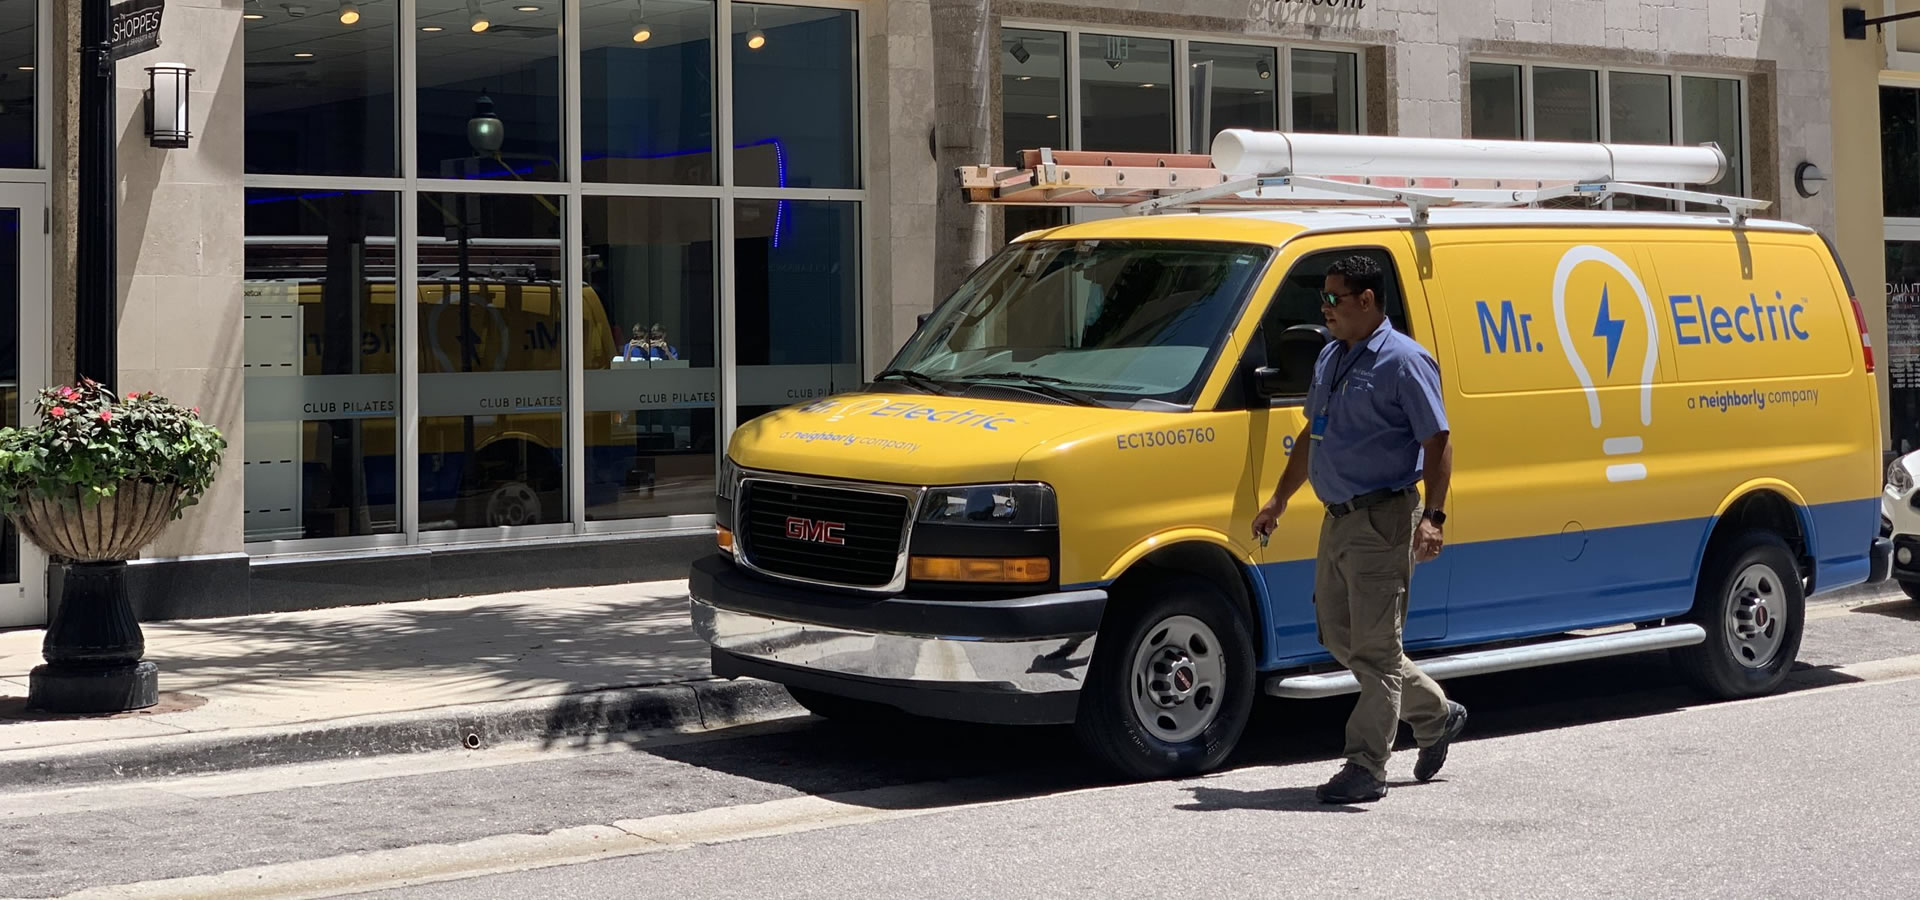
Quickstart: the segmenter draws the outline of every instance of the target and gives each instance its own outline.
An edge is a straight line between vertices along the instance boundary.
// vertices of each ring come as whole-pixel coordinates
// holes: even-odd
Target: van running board
[[[1446,679],[1702,644],[1707,635],[1702,627],[1694,624],[1678,624],[1651,628],[1492,649],[1415,660],[1421,670],[1435,679]],[[1264,692],[1273,696],[1300,699],[1314,699],[1357,693],[1360,688],[1352,672],[1344,670],[1267,679]]]

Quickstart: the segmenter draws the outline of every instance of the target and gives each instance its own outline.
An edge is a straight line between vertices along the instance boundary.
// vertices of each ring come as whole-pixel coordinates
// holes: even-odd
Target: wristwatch
[[[1437,509],[1429,509],[1424,512],[1423,519],[1431,522],[1437,527],[1443,527],[1447,517],[1444,511]]]

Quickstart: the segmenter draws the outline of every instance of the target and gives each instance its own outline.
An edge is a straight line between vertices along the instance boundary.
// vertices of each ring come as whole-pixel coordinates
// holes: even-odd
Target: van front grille
[[[754,567],[772,574],[858,588],[882,588],[894,581],[903,544],[911,502],[904,496],[832,487],[752,480],[742,486],[739,532],[746,560]]]

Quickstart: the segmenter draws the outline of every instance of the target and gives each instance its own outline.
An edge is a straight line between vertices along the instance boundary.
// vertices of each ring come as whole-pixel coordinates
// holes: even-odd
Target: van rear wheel
[[[1194,578],[1157,579],[1115,598],[1114,613],[1103,626],[1082,694],[1074,730],[1082,745],[1107,768],[1124,777],[1154,779],[1196,774],[1217,767],[1235,746],[1250,718],[1255,680],[1252,641],[1246,620],[1227,598],[1208,583]]]
[[[1687,620],[1703,627],[1708,634],[1701,644],[1675,650],[1675,658],[1689,679],[1709,695],[1722,699],[1738,699],[1772,693],[1783,683],[1795,660],[1801,642],[1805,601],[1802,577],[1791,550],[1777,534],[1751,530],[1711,551],[1697,589],[1695,605]]]

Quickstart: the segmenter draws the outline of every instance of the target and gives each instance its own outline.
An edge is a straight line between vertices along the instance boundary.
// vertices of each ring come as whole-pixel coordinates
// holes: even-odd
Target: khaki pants
[[[1440,687],[1405,656],[1402,641],[1413,562],[1412,539],[1418,519],[1418,496],[1412,493],[1342,516],[1326,515],[1320,536],[1315,577],[1316,616],[1322,643],[1357,678],[1361,692],[1347,726],[1344,755],[1383,780],[1400,720],[1408,721],[1420,746],[1428,746],[1443,734],[1447,712],[1446,698]]]

